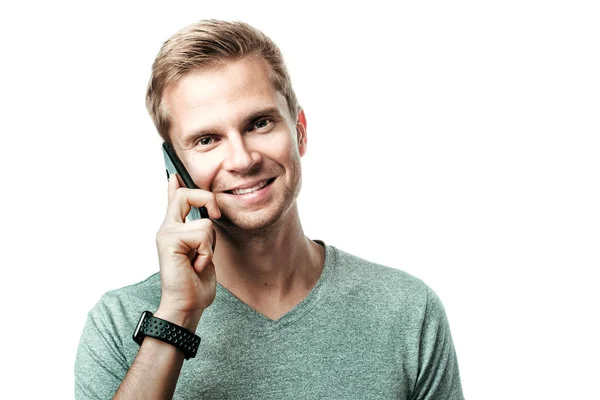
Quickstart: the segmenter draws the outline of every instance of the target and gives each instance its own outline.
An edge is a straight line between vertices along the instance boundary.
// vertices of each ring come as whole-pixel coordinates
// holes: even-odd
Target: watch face
[[[146,319],[147,317],[152,316],[152,313],[148,311],[144,311],[142,314],[136,327],[133,334],[133,340],[140,345],[142,343],[144,336],[139,334],[143,323]]]

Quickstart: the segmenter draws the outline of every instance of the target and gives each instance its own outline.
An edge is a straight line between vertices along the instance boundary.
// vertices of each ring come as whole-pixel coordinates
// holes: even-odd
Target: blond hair
[[[246,23],[215,20],[203,20],[184,28],[167,40],[161,48],[152,66],[152,71],[146,94],[146,106],[160,136],[170,144],[171,119],[163,102],[163,94],[168,87],[176,83],[187,73],[194,70],[216,68],[228,62],[236,61],[249,56],[258,56],[264,59],[271,67],[270,79],[274,86],[286,99],[293,121],[298,117],[299,105],[291,84],[291,80],[280,51],[273,41],[260,31]]]

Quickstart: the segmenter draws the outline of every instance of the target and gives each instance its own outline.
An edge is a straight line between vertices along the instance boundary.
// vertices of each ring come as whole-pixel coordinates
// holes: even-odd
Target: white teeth
[[[233,195],[241,195],[251,193],[260,189],[266,186],[268,182],[267,180],[261,182],[255,186],[251,188],[244,189],[240,189],[232,190]]]

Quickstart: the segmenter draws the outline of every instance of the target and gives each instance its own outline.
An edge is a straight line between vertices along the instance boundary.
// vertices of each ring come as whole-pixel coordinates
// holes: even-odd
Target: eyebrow
[[[278,119],[283,119],[283,117],[279,111],[278,107],[269,107],[262,109],[258,110],[249,114],[243,119],[242,124],[245,128],[253,122],[258,119],[262,117],[268,116],[272,116]],[[194,130],[185,135],[182,140],[183,147],[187,148],[193,145],[194,141],[198,138],[207,135],[213,135],[217,133],[221,129],[215,128],[204,128],[202,129]]]

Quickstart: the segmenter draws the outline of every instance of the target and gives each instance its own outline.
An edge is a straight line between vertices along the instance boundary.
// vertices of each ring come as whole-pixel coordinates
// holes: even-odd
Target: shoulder
[[[139,318],[142,311],[147,310],[153,310],[157,308],[160,301],[161,290],[159,273],[156,273],[140,282],[120,288],[108,291],[104,294],[92,309],[88,315],[92,318],[109,318],[113,323],[124,319],[128,325],[131,319]]]
[[[366,260],[331,246],[327,246],[331,248],[332,260],[335,264],[337,278],[342,284],[349,285],[359,285],[365,290],[375,290],[381,295],[401,295],[411,298],[426,298],[429,287],[420,279],[402,270],[379,264]]]
[[[113,298],[118,298],[123,300],[136,301],[151,301],[158,297],[160,299],[160,274],[157,272],[143,280],[134,284],[106,292],[103,297],[108,299]]]
[[[75,365],[75,392],[77,398],[108,398],[112,397],[126,373],[137,353],[139,347],[131,338],[135,326],[143,310],[154,310],[160,300],[160,277],[157,273],[138,283],[106,292],[89,312],[79,343]]]
[[[332,263],[334,267],[333,279],[338,290],[347,293],[353,298],[360,298],[361,304],[370,304],[378,310],[398,316],[399,314],[411,319],[416,324],[422,323],[427,314],[430,317],[436,314],[443,313],[443,307],[436,293],[422,280],[402,270],[379,264],[355,256],[332,246],[328,246]]]

